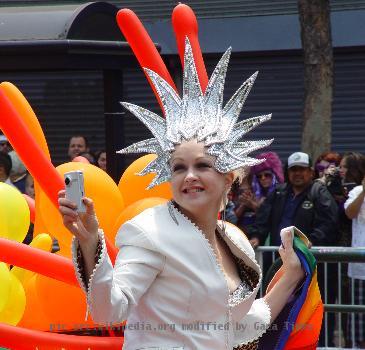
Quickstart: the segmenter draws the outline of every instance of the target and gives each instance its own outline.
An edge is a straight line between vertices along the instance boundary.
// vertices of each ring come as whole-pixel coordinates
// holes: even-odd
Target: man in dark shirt
[[[327,246],[336,245],[337,239],[337,204],[325,186],[319,182],[313,182],[314,173],[310,157],[306,153],[296,152],[289,156],[287,164],[288,183],[280,184],[275,189],[266,199],[258,209],[255,223],[247,228],[251,244],[255,246],[264,244],[266,238],[270,233],[270,245],[277,246],[281,244],[280,237],[280,229],[290,226],[295,226],[305,233],[313,246]],[[325,301],[325,277],[323,264],[318,264],[318,280],[323,300]],[[333,347],[333,339],[334,321],[333,314],[329,314],[327,331],[328,335],[328,345]],[[327,281],[337,281],[337,276],[333,264],[328,264]],[[336,291],[331,289],[331,293],[327,293],[327,303],[335,303]],[[324,346],[324,327],[322,327],[320,345]],[[268,256],[264,256],[264,270],[266,270],[267,261]]]
[[[325,186],[317,182],[313,182],[313,171],[310,157],[306,153],[300,152],[296,152],[288,157],[288,183],[280,184],[275,189],[266,199],[259,208],[256,214],[256,220],[254,224],[249,226],[247,230],[250,240],[253,246],[262,245],[270,233],[270,245],[280,245],[280,232],[282,228],[290,226],[295,226],[305,233],[313,245],[322,246],[335,245],[337,238],[337,231],[336,227],[337,219],[337,206],[333,198]]]

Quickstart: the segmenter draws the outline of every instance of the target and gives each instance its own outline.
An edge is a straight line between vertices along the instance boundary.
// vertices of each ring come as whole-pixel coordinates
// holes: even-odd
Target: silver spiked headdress
[[[139,106],[125,102],[121,104],[149,128],[154,137],[133,144],[117,152],[122,154],[131,153],[155,153],[158,157],[148,164],[139,174],[156,173],[155,177],[148,187],[149,189],[170,179],[171,175],[169,160],[175,147],[183,141],[194,139],[203,143],[207,148],[207,153],[216,157],[214,166],[217,171],[224,173],[259,164],[265,160],[248,157],[249,153],[269,145],[274,140],[238,141],[248,132],[265,121],[271,118],[271,114],[251,118],[237,122],[244,103],[253,85],[258,72],[255,73],[243,83],[223,108],[223,92],[226,73],[231,51],[230,47],[222,57],[213,72],[204,94],[202,93],[190,43],[186,37],[184,60],[183,87],[183,95],[181,99],[174,89],[156,73],[146,68],[145,70],[152,82],[160,98],[165,114],[165,118]]]

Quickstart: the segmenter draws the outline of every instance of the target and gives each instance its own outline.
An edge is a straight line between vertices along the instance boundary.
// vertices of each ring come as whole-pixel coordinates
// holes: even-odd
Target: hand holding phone
[[[79,171],[73,171],[65,173],[64,176],[66,194],[66,198],[77,205],[76,211],[80,213],[86,213],[86,208],[82,200],[85,194],[84,189],[84,181],[83,172],[78,170]]]

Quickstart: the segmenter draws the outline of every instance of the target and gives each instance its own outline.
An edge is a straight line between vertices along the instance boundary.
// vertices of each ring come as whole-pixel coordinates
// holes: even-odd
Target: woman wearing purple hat
[[[257,202],[259,206],[269,194],[273,191],[276,185],[284,182],[283,168],[281,160],[275,152],[269,152],[265,153],[262,153],[257,156],[258,159],[266,159],[263,163],[253,167],[252,170],[253,175],[252,184],[253,191]]]

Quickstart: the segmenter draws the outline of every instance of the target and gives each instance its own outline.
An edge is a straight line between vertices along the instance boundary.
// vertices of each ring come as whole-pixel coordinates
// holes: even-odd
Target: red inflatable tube
[[[30,212],[30,222],[33,223],[35,222],[35,203],[34,199],[29,196],[25,194],[23,194],[24,197],[27,202]]]
[[[176,38],[179,53],[182,65],[184,65],[183,59],[184,61],[185,38],[188,37],[191,45],[198,75],[202,91],[204,93],[208,84],[208,77],[199,43],[198,36],[198,25],[197,20],[193,11],[190,7],[184,4],[178,4],[174,9],[172,15],[172,22]]]
[[[3,238],[0,238],[0,261],[26,269],[55,279],[69,284],[78,286],[78,284],[74,271],[73,265],[70,259],[38,249],[29,246],[21,243]]]
[[[0,323],[0,346],[8,347],[12,349],[21,350],[33,350],[35,349],[50,350],[62,349],[67,350],[85,350],[89,349],[96,350],[121,350],[124,338],[122,337],[102,337],[69,335],[32,330],[24,328],[12,326],[6,324]]]
[[[64,188],[63,180],[51,162],[44,153],[31,134],[21,116],[0,86],[0,127],[19,156],[29,171],[36,180],[55,206],[58,206],[58,191]]]
[[[123,9],[118,11],[116,19],[119,27],[121,30],[124,36],[130,45],[139,63],[142,68],[149,68],[160,76],[172,87],[177,91],[176,87],[161,57],[149,35],[141,22],[134,12],[128,9]],[[162,105],[157,93],[152,84],[148,76],[146,76],[162,109]]]

